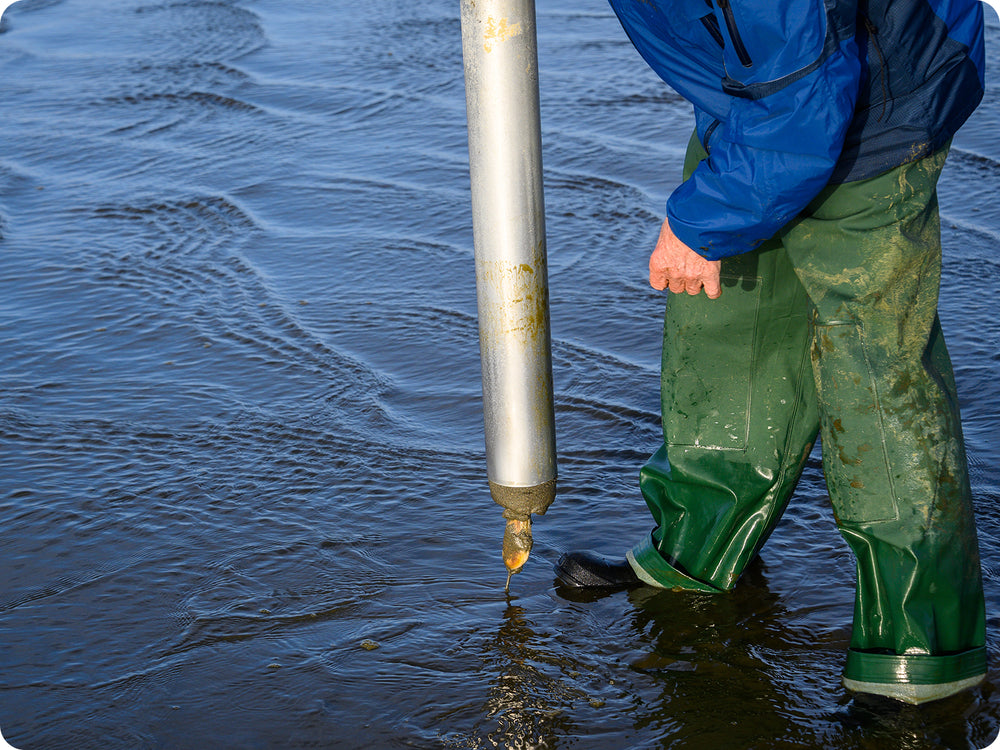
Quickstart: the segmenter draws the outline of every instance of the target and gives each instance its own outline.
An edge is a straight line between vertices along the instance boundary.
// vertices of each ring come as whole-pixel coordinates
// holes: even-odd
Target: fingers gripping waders
[[[723,261],[723,293],[719,300],[670,294],[665,323],[662,371],[663,444],[641,471],[640,486],[657,526],[628,556],[641,579],[658,586],[716,592],[730,589],[776,525],[792,493],[818,430],[822,432],[824,472],[838,528],[858,560],[853,631],[843,680],[848,688],[917,703],[944,697],[981,681],[986,669],[984,603],[975,526],[953,374],[936,312],[941,255],[935,186],[947,149],[872,179],[828,188],[776,238],[755,252]],[[693,138],[686,166],[688,173],[705,153]]]
[[[501,552],[508,572],[506,587],[528,559],[532,543],[531,514],[543,514],[555,496],[556,464],[542,175],[534,0],[461,0],[461,12],[468,123],[475,257],[488,478],[493,499],[502,506],[507,523]]]

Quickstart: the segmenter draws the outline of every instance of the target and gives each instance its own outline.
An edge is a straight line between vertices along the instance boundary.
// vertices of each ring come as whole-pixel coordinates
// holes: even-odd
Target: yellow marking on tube
[[[521,23],[508,24],[507,18],[501,18],[498,22],[494,17],[490,16],[486,23],[484,48],[487,53],[491,52],[495,43],[503,42],[522,33]]]

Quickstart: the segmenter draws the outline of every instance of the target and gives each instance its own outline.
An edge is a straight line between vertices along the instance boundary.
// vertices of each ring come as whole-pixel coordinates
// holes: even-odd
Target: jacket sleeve
[[[857,98],[861,67],[855,40],[856,2],[829,0],[830,9],[820,0],[715,0],[715,14],[724,37],[725,76],[721,88],[728,98],[728,112],[710,132],[706,148],[710,155],[668,199],[667,214],[674,235],[701,255],[712,260],[751,251],[795,217],[827,183],[838,159]]]

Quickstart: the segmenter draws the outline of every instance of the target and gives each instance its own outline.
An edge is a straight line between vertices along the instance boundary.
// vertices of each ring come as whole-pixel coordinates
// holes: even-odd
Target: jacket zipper
[[[879,30],[865,14],[859,13],[859,15],[867,32],[870,41],[880,61],[880,81],[882,92],[882,109],[877,121],[881,122],[885,115],[889,93],[887,82],[887,77],[886,62],[877,37]]]
[[[717,0],[718,6],[722,12],[731,38],[733,43],[734,50],[741,64],[745,67],[752,67],[753,63],[748,51],[740,35],[736,22],[730,0]]]
[[[719,120],[714,120],[705,131],[704,138],[703,148],[707,154],[710,154],[710,149],[709,142],[711,137],[720,124],[721,124]]]
[[[724,48],[725,44],[724,38],[720,29],[717,19],[714,14],[710,13],[704,16],[699,19],[719,46]]]

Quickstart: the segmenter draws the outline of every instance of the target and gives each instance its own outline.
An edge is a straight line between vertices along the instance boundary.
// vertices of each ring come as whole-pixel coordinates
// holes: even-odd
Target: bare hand
[[[692,250],[674,235],[666,218],[662,225],[656,246],[650,257],[649,264],[651,287],[661,291],[667,288],[674,293],[686,292],[691,295],[697,295],[703,287],[706,294],[711,300],[721,295],[720,277],[721,262],[707,260]]]

